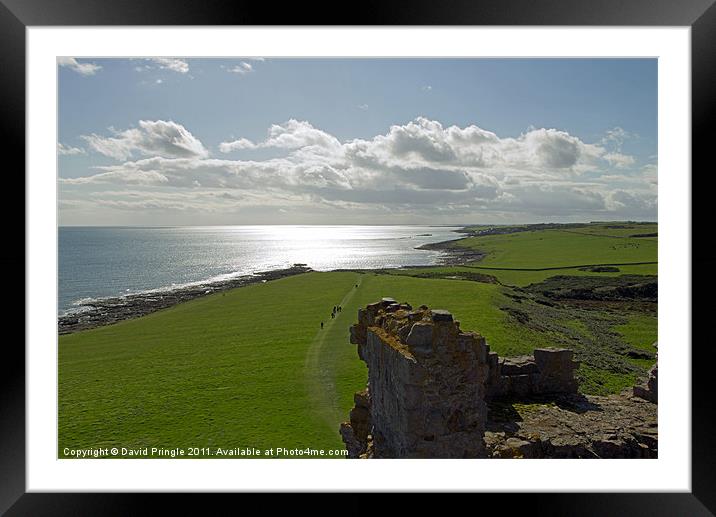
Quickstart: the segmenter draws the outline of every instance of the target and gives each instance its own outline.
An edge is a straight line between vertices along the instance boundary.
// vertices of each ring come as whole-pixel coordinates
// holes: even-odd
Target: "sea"
[[[63,315],[84,310],[93,300],[152,291],[170,290],[190,285],[201,285],[259,272],[286,268],[300,262],[318,271],[341,269],[366,269],[432,265],[437,263],[442,252],[431,250],[418,250],[417,246],[460,238],[457,226],[398,226],[258,225],[253,226],[131,227],[60,227],[58,231],[58,314]]]

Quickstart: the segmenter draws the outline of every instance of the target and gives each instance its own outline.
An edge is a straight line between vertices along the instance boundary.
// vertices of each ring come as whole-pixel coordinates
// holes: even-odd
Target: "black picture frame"
[[[25,149],[25,30],[28,26],[141,25],[430,25],[691,26],[692,64],[692,170],[700,170],[700,176],[684,170],[685,181],[692,174],[692,238],[692,259],[692,279],[696,268],[716,265],[715,255],[709,251],[708,224],[713,167],[710,155],[716,133],[713,122],[716,105],[716,0],[464,0],[440,2],[417,0],[409,2],[367,0],[347,10],[335,2],[287,3],[278,7],[269,3],[219,0],[0,0],[0,132],[6,156],[16,158],[14,167],[5,166],[6,182],[15,181],[15,192],[24,191],[25,154],[19,150]],[[713,515],[716,510],[716,449],[711,429],[715,406],[711,388],[713,345],[705,339],[692,349],[692,491],[688,493],[556,494],[510,494],[509,510],[523,508],[531,514],[568,515]],[[0,363],[0,512],[9,515],[121,515],[142,513],[151,498],[163,496],[108,494],[51,494],[25,493],[25,355],[18,338],[4,340],[4,355]],[[704,271],[692,288],[692,322],[708,320],[712,308],[708,296],[713,293],[714,277]],[[8,270],[25,271],[24,252],[8,252],[0,259]],[[206,514],[206,501],[191,503],[180,495],[184,514],[200,508]],[[259,507],[264,511],[271,505],[243,495],[244,511]],[[17,210],[4,204],[5,220],[19,230]],[[367,499],[352,495],[355,503],[342,508],[369,512]],[[21,293],[11,282],[19,282],[19,275],[12,275],[8,288]],[[339,508],[329,508],[332,513],[343,511]],[[484,494],[482,498],[501,496]],[[419,496],[412,500],[422,504]]]

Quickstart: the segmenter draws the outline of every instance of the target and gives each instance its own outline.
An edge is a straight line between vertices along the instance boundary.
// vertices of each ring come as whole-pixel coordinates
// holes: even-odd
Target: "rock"
[[[633,391],[634,396],[654,403],[658,403],[658,365],[656,364],[649,370],[646,382],[640,385],[634,386]]]
[[[567,349],[557,349],[539,348],[534,350],[534,358],[541,371],[542,370],[548,369],[555,365],[561,365],[570,363],[573,359],[574,351]]]
[[[347,458],[359,458],[365,451],[365,446],[357,439],[349,422],[343,422],[340,425],[339,435],[340,434],[348,452]]]
[[[504,360],[501,366],[501,373],[504,375],[521,375],[534,373],[538,373],[538,368],[534,358],[527,356],[509,358]]]
[[[512,457],[528,457],[535,445],[531,442],[513,437],[506,440],[505,445],[512,450],[515,451],[515,455]]]
[[[509,418],[505,418],[506,411],[494,410],[495,418],[490,417],[494,411],[489,412],[487,427],[491,433],[484,433],[488,457],[563,458],[657,458],[657,406],[639,399],[617,395],[605,396],[587,396],[568,394],[555,396],[550,404],[534,404],[521,409]]]
[[[354,407],[350,412],[350,424],[357,439],[365,441],[371,430],[371,424],[372,426],[370,409],[365,407]]]
[[[423,354],[430,353],[432,350],[432,339],[433,329],[432,325],[426,322],[417,322],[412,327],[407,337],[406,342],[411,351],[416,351]]]
[[[434,309],[431,311],[432,315],[432,322],[453,322],[453,315],[449,311],[440,309]]]
[[[369,393],[367,389],[359,392],[354,393],[354,402],[356,407],[360,407],[369,408],[370,406],[370,402]]]

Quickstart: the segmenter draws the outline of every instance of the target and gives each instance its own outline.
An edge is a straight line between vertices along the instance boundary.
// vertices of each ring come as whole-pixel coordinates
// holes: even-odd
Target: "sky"
[[[58,140],[59,219],[61,225],[393,224],[480,224],[607,220],[657,220],[657,59],[440,59],[166,58],[101,59],[58,57],[59,103]]]

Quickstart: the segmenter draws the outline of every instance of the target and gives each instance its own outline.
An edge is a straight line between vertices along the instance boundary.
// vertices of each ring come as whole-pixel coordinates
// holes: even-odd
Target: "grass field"
[[[595,224],[573,229],[553,229],[471,237],[458,241],[457,245],[481,251],[486,254],[484,258],[469,265],[484,273],[493,275],[504,284],[522,286],[541,281],[557,274],[582,275],[605,275],[634,274],[657,275],[658,242],[656,237],[629,237],[633,235],[641,235],[657,233],[657,225],[625,225]],[[579,270],[581,266],[619,264],[617,273],[597,273]],[[613,226],[628,226],[625,228],[617,228]]]
[[[555,268],[597,264],[620,264],[634,262],[645,262],[656,261],[657,243],[654,239],[615,237],[581,234],[560,230],[548,230],[544,231],[525,232],[503,235],[493,235],[482,237],[473,237],[460,241],[460,245],[484,251],[488,254],[478,265],[485,267],[516,268]]]
[[[418,305],[449,309],[467,330],[478,330],[501,356],[526,354],[541,346],[570,346],[582,361],[578,375],[583,393],[615,393],[633,384],[654,361],[628,358],[623,354],[629,347],[648,351],[656,337],[657,321],[654,309],[628,306],[582,307],[551,307],[540,304],[518,288],[557,275],[589,275],[656,274],[656,265],[619,266],[619,272],[597,273],[575,269],[580,264],[656,261],[657,238],[628,236],[633,233],[655,233],[657,228],[608,228],[596,225],[571,231],[547,230],[472,237],[460,243],[489,253],[481,262],[465,266],[403,269],[371,273],[343,272],[309,273],[217,293],[146,316],[104,327],[59,337],[59,457],[64,457],[63,448],[125,447],[135,449],[146,447],[232,447],[344,449],[337,428],[348,416],[354,392],[365,387],[367,372],[348,339],[348,327],[355,322],[358,308],[386,296]],[[538,271],[488,270],[479,268],[565,268]],[[332,307],[339,304],[344,308],[334,320],[330,316]],[[501,283],[490,283],[486,275],[497,277]]]

